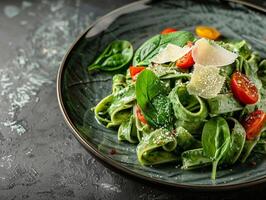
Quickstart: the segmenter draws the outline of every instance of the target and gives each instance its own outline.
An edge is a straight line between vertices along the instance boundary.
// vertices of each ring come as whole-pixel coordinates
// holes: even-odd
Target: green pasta
[[[182,156],[182,169],[192,169],[201,168],[206,166],[211,165],[212,162],[211,159],[204,155],[203,149],[201,148],[197,149],[194,149],[186,151],[183,152],[181,158]]]
[[[156,129],[156,130],[145,136],[140,142],[137,147],[137,154],[139,162],[143,165],[150,165],[161,164],[163,163],[176,161],[179,157],[173,152],[172,152],[175,148],[177,144],[174,135],[169,131],[165,129]]]
[[[170,92],[169,97],[171,102],[173,106],[174,112],[176,119],[175,125],[178,127],[180,126],[187,129],[188,130],[192,133],[197,133],[197,129],[198,131],[202,126],[204,122],[204,119],[207,117],[208,113],[207,108],[205,103],[201,98],[197,96],[191,95],[187,92],[186,85],[182,84],[179,84]]]
[[[96,119],[103,125],[118,131],[118,140],[122,142],[128,142],[136,145],[136,155],[140,164],[149,166],[172,162],[177,163],[184,169],[196,169],[212,165],[212,179],[217,178],[217,169],[248,161],[252,153],[266,154],[266,131],[261,127],[265,127],[266,97],[266,59],[262,59],[257,52],[254,52],[246,41],[213,41],[196,38],[191,32],[180,31],[166,35],[158,34],[148,40],[143,44],[132,54],[132,45],[127,41],[118,41],[111,43],[96,61],[91,64],[89,70],[96,69],[106,71],[112,71],[133,64],[125,74],[114,74],[112,81],[112,91],[93,108]],[[200,43],[205,43],[204,49],[209,53],[203,59],[197,51],[201,51]],[[185,45],[194,41],[193,47]],[[189,55],[193,62],[188,64]],[[203,71],[197,74],[196,68]],[[116,60],[119,56],[123,60]],[[236,75],[243,79],[236,79]],[[247,87],[243,86],[244,80]],[[112,49],[112,46],[119,49]],[[208,51],[208,46],[212,48]]]
[[[135,120],[135,118],[132,114],[130,118],[128,119],[130,120],[125,121],[119,126],[118,133],[118,140],[123,141],[123,140],[127,141],[131,143],[137,143],[138,141],[137,134],[137,130]]]

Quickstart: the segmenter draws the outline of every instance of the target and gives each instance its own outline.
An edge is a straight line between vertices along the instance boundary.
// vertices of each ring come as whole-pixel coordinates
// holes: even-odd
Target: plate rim
[[[145,4],[151,1],[149,0],[141,0],[136,2],[130,3],[120,7],[100,17],[85,29],[85,31],[80,34],[70,46],[66,52],[59,66],[56,79],[56,88],[57,98],[60,110],[66,123],[75,137],[89,153],[93,155],[96,159],[114,169],[118,171],[131,176],[131,178],[136,178],[143,181],[148,181],[149,183],[158,184],[165,186],[169,186],[172,188],[178,188],[200,190],[230,190],[243,188],[256,185],[261,184],[266,182],[266,175],[256,179],[249,181],[241,183],[210,185],[190,184],[172,183],[162,180],[143,175],[133,171],[117,163],[118,162],[100,152],[94,147],[92,143],[79,133],[79,130],[75,126],[68,115],[63,101],[62,94],[62,76],[64,72],[66,64],[70,54],[79,42],[86,34],[89,30],[99,23],[107,18],[112,15],[117,14],[131,6]],[[241,4],[237,2],[233,3]]]

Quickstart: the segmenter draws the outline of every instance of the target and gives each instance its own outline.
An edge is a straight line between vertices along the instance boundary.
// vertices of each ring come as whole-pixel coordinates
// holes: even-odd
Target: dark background
[[[61,59],[75,38],[98,17],[124,4],[132,2],[132,0],[44,0],[37,1],[29,0],[25,1],[1,0],[0,5],[0,143],[0,200],[36,199],[111,199],[198,199],[233,199],[237,198],[262,199],[266,197],[265,191],[266,184],[234,191],[212,192],[181,190],[175,190],[140,182],[121,175],[105,167],[91,156],[76,140],[64,122],[57,103],[55,83],[56,75]]]

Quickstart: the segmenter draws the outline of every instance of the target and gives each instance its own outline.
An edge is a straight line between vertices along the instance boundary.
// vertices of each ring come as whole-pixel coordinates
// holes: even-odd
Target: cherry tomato
[[[182,69],[186,69],[192,67],[194,64],[195,63],[192,56],[192,51],[189,51],[188,53],[181,58],[176,61],[176,66]],[[192,42],[188,42],[187,46],[190,47],[194,46],[193,45],[193,43]]]
[[[215,40],[219,38],[221,34],[220,33],[218,30],[212,27],[204,26],[197,26],[195,30],[196,34],[200,37],[206,38],[208,39]]]
[[[166,28],[160,33],[162,34],[166,34],[174,32],[177,32],[177,29],[171,28]]]
[[[133,81],[136,81],[137,75],[146,68],[142,66],[136,67],[132,66],[129,68],[131,77]]]
[[[254,140],[260,133],[266,121],[266,117],[265,112],[264,112],[261,110],[257,110],[251,113],[246,117],[242,123],[246,131],[246,136],[248,140]]]
[[[231,89],[236,99],[240,102],[244,104],[253,104],[257,102],[259,97],[257,88],[253,82],[249,80],[247,76],[239,72],[236,72],[232,75],[231,80]]]
[[[137,117],[143,124],[147,124],[147,122],[143,114],[142,113],[142,112],[139,106],[137,104],[136,109],[136,113]]]

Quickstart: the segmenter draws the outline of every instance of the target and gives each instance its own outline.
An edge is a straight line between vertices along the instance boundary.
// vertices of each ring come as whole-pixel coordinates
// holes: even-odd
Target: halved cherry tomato
[[[181,58],[176,61],[176,66],[182,69],[186,69],[192,67],[194,64],[195,63],[192,56],[192,51],[189,51],[188,53]],[[192,42],[188,42],[187,46],[190,47],[194,46],[193,45],[193,43]]]
[[[136,81],[137,75],[146,68],[142,66],[136,67],[132,66],[129,68],[131,77],[133,81]]]
[[[251,113],[246,117],[242,123],[246,131],[246,136],[248,140],[252,140],[258,137],[258,136],[262,129],[266,121],[266,113],[261,110],[257,110]]]
[[[139,106],[137,104],[136,109],[136,113],[137,117],[143,124],[147,124],[147,121],[142,113],[142,112]]]
[[[169,27],[171,28],[166,28],[160,33],[162,34],[166,34],[170,33],[175,32],[178,30],[174,28]]]
[[[215,40],[219,38],[221,34],[220,33],[217,29],[213,27],[203,26],[197,26],[195,30],[196,34],[200,37],[206,38],[208,39]]]
[[[236,99],[240,102],[244,104],[253,104],[257,102],[259,97],[257,88],[256,87],[254,83],[250,80],[249,80],[247,76],[239,72],[236,72],[232,75],[231,80],[231,89]]]

